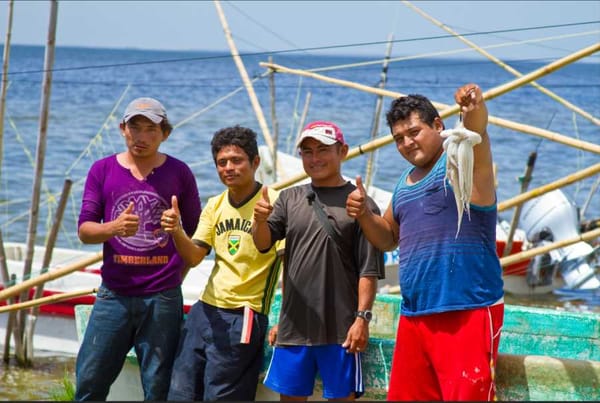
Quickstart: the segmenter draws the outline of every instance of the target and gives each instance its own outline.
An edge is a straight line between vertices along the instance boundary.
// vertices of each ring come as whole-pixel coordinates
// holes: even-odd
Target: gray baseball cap
[[[141,97],[130,102],[125,111],[123,117],[123,122],[126,123],[135,116],[141,115],[146,117],[156,124],[161,123],[162,121],[167,119],[166,111],[163,105],[156,99],[148,97]]]

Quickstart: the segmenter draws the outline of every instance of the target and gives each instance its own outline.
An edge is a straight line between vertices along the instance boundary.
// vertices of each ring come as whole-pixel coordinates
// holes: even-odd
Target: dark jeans
[[[192,307],[188,314],[182,331],[180,343],[174,365],[168,400],[184,401],[201,400],[207,401],[220,400],[253,401],[255,397],[259,374],[263,366],[265,337],[268,325],[268,316],[254,312],[251,329],[251,335],[245,340],[249,343],[240,343],[244,332],[244,309],[223,309],[198,301]]]
[[[106,400],[110,387],[120,372],[127,354],[133,346],[140,366],[142,385],[144,392],[144,400],[165,400],[167,397],[173,361],[178,342],[183,315],[183,300],[180,286],[147,296],[135,297],[117,295],[101,284],[95,302],[76,361],[76,387],[75,400]]]

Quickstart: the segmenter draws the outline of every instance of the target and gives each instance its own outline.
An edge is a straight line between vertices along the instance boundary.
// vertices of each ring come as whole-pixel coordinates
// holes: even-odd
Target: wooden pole
[[[8,21],[3,53],[3,65],[1,86],[0,95],[0,180],[2,177],[1,173],[3,161],[3,152],[4,148],[3,144],[4,122],[6,103],[6,99],[8,84],[8,71],[10,55],[11,38],[14,4],[14,0],[10,0],[8,4]]]
[[[213,0],[228,43],[232,57],[239,71],[241,77],[250,99],[253,108],[262,131],[265,142],[272,154],[276,151],[275,146],[270,134],[269,129],[263,114],[262,109],[254,91],[253,87],[241,58],[233,40],[228,24],[222,9],[219,0]]]
[[[298,141],[300,137],[305,124],[309,109],[312,95],[311,91],[307,92],[303,109],[300,119],[297,132],[296,137],[292,146],[293,147],[295,148]]]
[[[91,294],[97,292],[97,288],[91,288],[91,289],[62,293],[40,298],[33,299],[25,302],[7,305],[0,307],[0,313],[17,311],[32,307],[38,307],[45,304],[54,303],[81,296]]]
[[[511,254],[513,242],[513,237],[518,225],[519,220],[522,207],[522,204],[520,204],[515,207],[511,221],[508,234],[503,253],[503,256],[507,256]],[[534,166],[537,155],[535,151],[529,154],[525,172],[522,178],[520,193],[523,194],[528,188],[531,179]]]
[[[42,262],[42,267],[40,273],[45,273],[50,265],[52,258],[52,254],[57,236],[60,227],[72,184],[72,180],[68,179],[64,181],[63,188],[52,227],[51,227],[45,247],[45,253]],[[27,325],[25,330],[27,335],[24,339],[26,344],[27,358],[31,363],[33,359],[34,348],[33,344],[27,345],[27,343],[33,343],[33,337],[39,311],[39,305],[32,305],[33,307],[28,318]],[[35,293],[33,299],[38,299],[42,297],[45,284],[43,283],[36,287]]]
[[[540,68],[518,79],[509,82],[484,93],[485,99],[491,99],[519,86],[538,78],[542,75],[550,73],[558,68],[594,53],[600,50],[600,43],[581,50]],[[575,139],[553,132],[532,126],[526,125],[495,117],[490,115],[487,121],[491,124],[533,135],[580,149],[600,154],[600,145]],[[380,94],[386,97],[396,98],[406,95],[402,93],[373,87],[345,80],[329,77],[303,70],[293,69],[278,65],[261,62],[261,66],[281,73],[298,75],[374,94]],[[393,138],[390,134],[354,149],[350,151],[347,159],[353,158],[360,154],[370,151],[393,142]],[[451,106],[441,103],[432,101],[433,105],[440,111],[440,117],[445,118],[458,112],[458,105]]]
[[[271,105],[271,117],[273,133],[274,146],[274,151],[272,155],[273,167],[273,181],[276,181],[277,175],[277,167],[278,163],[277,158],[278,152],[277,154],[279,132],[279,128],[276,111],[276,98],[275,77],[275,73],[271,71],[269,75],[269,82]],[[272,62],[272,58],[273,57],[269,56],[269,62]]]
[[[378,88],[384,89],[387,81],[387,73],[392,47],[393,36],[391,33],[388,38],[388,42],[380,76],[380,80],[378,84]],[[383,104],[383,95],[377,95],[376,104],[371,127],[371,139],[375,139],[378,133],[380,117]],[[370,153],[367,161],[365,173],[365,188],[368,190],[372,184],[373,168],[375,153]]]
[[[557,241],[547,245],[534,248],[504,257],[500,259],[501,266],[504,267],[523,261],[527,260],[534,256],[548,252],[552,250],[571,245],[572,244],[583,241],[584,242],[600,237],[600,228],[598,228],[565,240]]]
[[[522,77],[523,74],[486,51],[485,50],[434,18],[406,0],[401,0],[404,4],[437,26],[448,32],[476,51],[517,77]],[[576,106],[534,81],[531,81],[529,84],[538,90],[561,104],[570,110],[589,120],[596,125],[600,125],[600,120],[589,113]]]
[[[520,204],[551,191],[568,185],[580,180],[588,177],[600,172],[600,163],[598,163],[589,167],[550,183],[539,187],[518,195],[508,200],[498,203],[498,210],[499,212]]]
[[[58,3],[56,0],[50,0],[50,14],[44,66],[44,73],[41,100],[38,138],[36,152],[36,162],[34,172],[34,180],[32,192],[32,198],[27,237],[27,245],[26,256],[24,261],[23,278],[25,279],[29,277],[31,273],[34,250],[36,240],[39,208],[40,194],[44,165],[49,112],[50,98],[52,82],[52,71],[54,62],[55,50],[56,27],[57,23]],[[25,311],[20,311],[20,325],[19,334],[24,335],[24,329],[21,325],[25,323]],[[25,362],[25,352],[21,351],[16,352],[18,361]],[[24,289],[19,301],[26,301],[28,298],[28,290]]]
[[[64,276],[98,262],[102,261],[102,252],[98,252],[79,261],[61,268],[49,271],[39,276],[24,281],[18,284],[12,286],[4,290],[0,291],[0,301],[3,301],[35,286]]]

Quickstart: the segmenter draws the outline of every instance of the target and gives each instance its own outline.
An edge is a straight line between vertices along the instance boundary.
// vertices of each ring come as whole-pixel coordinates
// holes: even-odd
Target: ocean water
[[[72,48],[58,47],[55,56],[37,235],[37,244],[43,244],[65,180],[72,180],[73,184],[57,242],[60,247],[98,249],[81,245],[76,235],[76,223],[85,175],[94,160],[125,148],[117,126],[128,101],[139,96],[153,96],[163,101],[176,128],[161,150],[189,163],[194,171],[203,202],[223,189],[214,169],[209,143],[213,133],[222,127],[238,124],[252,128],[260,134],[259,124],[234,62],[227,53],[218,53]],[[14,45],[11,49],[3,140],[4,148],[0,181],[0,228],[5,241],[26,242],[38,137],[44,61],[44,47]],[[279,129],[277,137],[279,149],[290,153],[307,95],[312,95],[306,120],[331,119],[339,124],[352,147],[369,142],[376,100],[375,95],[307,78],[278,73],[275,77],[275,109]],[[520,193],[518,176],[522,176],[529,153],[537,152],[537,159],[529,189],[538,187],[600,162],[600,156],[548,140],[490,124],[489,130],[497,169],[498,201],[504,201]],[[514,76],[487,60],[463,59],[419,59],[390,64],[385,88],[404,93],[420,93],[435,101],[452,105],[454,89],[467,82],[477,82],[485,91],[512,80]],[[531,86],[525,86],[488,101],[490,115],[516,122],[543,128],[574,138],[597,144],[600,140],[598,126],[570,111]],[[536,81],[596,117],[600,116],[600,64],[597,59],[572,63]],[[391,191],[402,169],[408,166],[391,143],[376,151],[374,185]],[[364,57],[297,55],[273,55],[273,62],[293,68],[308,69],[342,65],[368,60]],[[373,86],[377,85],[381,75],[380,64],[327,71],[322,74]],[[590,196],[590,190],[598,175],[562,189],[580,208]],[[258,78],[253,84],[267,121],[271,124],[271,98],[268,78]],[[258,63],[268,61],[269,54],[243,56],[250,78],[257,78],[266,71]],[[344,173],[351,176],[364,174],[368,156],[361,156],[345,162]],[[506,62],[524,74],[538,69],[550,60]],[[600,191],[592,197],[584,219],[600,218]],[[392,99],[384,98],[378,136],[389,134],[384,115]],[[452,127],[456,120],[455,116],[445,119],[446,127]],[[512,209],[499,214],[510,222]]]

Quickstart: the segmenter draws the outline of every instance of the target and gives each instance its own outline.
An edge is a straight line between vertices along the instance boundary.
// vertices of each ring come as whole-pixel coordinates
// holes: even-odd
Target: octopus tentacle
[[[474,159],[473,147],[481,142],[481,136],[477,133],[469,130],[465,128],[461,120],[459,120],[454,128],[441,131],[441,136],[445,138],[443,143],[443,147],[447,154],[446,165],[446,174],[444,180],[444,188],[448,179],[454,192],[458,215],[458,220],[456,238],[459,233],[464,211],[466,210],[468,217],[470,221],[470,201],[472,192]]]

